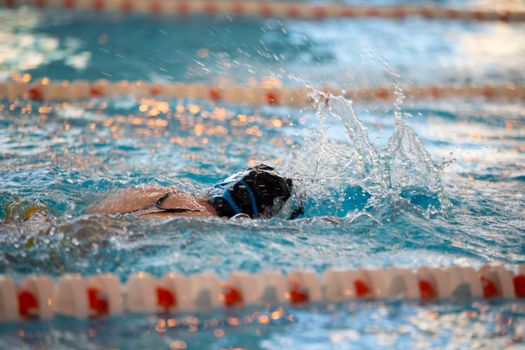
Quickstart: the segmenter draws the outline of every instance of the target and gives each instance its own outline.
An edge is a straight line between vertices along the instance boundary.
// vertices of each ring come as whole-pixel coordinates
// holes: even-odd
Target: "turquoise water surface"
[[[355,104],[333,97],[329,109],[313,106],[301,110],[283,106],[254,107],[194,101],[126,97],[62,103],[0,102],[0,221],[0,272],[19,280],[31,273],[49,274],[113,272],[124,280],[131,272],[144,271],[160,276],[169,270],[189,274],[210,270],[223,277],[236,270],[249,271],[308,269],[321,273],[327,268],[448,266],[452,264],[475,266],[496,262],[512,267],[525,262],[525,106],[523,101],[487,101],[480,98],[415,101],[409,96],[399,107],[394,103]],[[159,19],[60,12],[44,12],[25,8],[0,11],[0,78],[4,80],[15,74],[30,74],[33,78],[216,82],[222,80],[245,83],[265,79],[288,85],[338,86],[524,82],[525,27],[521,24],[430,22],[415,17],[400,21],[369,19],[313,22],[215,18]],[[523,302],[478,302],[423,305],[393,301],[385,303],[352,303],[278,309],[248,309],[192,315],[133,315],[105,320],[73,321],[65,318],[0,326],[0,348],[270,348],[340,349],[419,348],[430,349],[517,348],[524,347],[525,309]],[[149,185],[174,186],[198,194],[230,174],[258,162],[268,163],[297,180],[301,193],[307,197],[305,216],[297,220],[228,221],[216,218],[146,221],[130,216],[116,217],[88,214],[87,207],[117,189]],[[49,221],[23,220],[27,208],[39,208],[49,213]]]

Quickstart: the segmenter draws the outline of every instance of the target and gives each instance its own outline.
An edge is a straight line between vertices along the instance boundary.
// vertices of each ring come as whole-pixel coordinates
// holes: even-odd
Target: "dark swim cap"
[[[253,218],[262,217],[270,217],[276,214],[282,207],[286,201],[290,198],[293,186],[292,180],[282,176],[273,168],[264,164],[260,164],[229,177],[221,183],[214,186],[208,193],[209,201],[216,211],[219,216],[228,217],[232,217],[240,213],[246,214]],[[296,211],[291,219],[301,214]]]

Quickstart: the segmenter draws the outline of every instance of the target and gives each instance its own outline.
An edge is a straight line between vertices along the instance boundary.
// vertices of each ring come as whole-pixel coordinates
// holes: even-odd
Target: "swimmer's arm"
[[[111,194],[100,202],[90,205],[87,209],[87,213],[96,213],[113,214],[126,213],[142,209],[153,204],[164,194],[172,190],[173,189],[158,187],[142,187],[144,188],[127,189],[119,190],[118,192]]]

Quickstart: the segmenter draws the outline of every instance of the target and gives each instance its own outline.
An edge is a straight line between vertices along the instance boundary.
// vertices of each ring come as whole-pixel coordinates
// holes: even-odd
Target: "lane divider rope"
[[[1,0],[0,4],[9,7],[28,5],[40,8],[53,7],[59,7],[68,9],[91,10],[99,12],[104,11],[126,13],[143,13],[168,16],[172,15],[185,16],[198,14],[234,16],[239,17],[251,16],[270,17],[286,19],[310,19],[370,17],[399,19],[411,16],[419,16],[429,19],[445,19],[471,21],[491,21],[520,22],[525,21],[525,9],[508,9],[450,8],[431,6],[396,5],[384,6],[364,6],[344,4],[316,4],[287,1],[273,2],[229,0]]]
[[[0,276],[0,322],[40,319],[49,320],[57,314],[81,319],[119,315],[126,312],[151,314],[156,313],[193,312],[245,306],[294,306],[311,303],[331,303],[349,300],[385,300],[401,298],[408,301],[432,302],[442,300],[525,299],[525,265],[518,266],[515,272],[500,265],[486,265],[477,270],[471,267],[430,268],[425,266],[415,270],[394,267],[387,270],[369,269],[347,270],[327,270],[320,279],[314,272],[301,270],[289,272],[287,277],[278,272],[265,272],[254,274],[233,271],[224,282],[211,272],[187,276],[171,272],[158,279],[144,272],[136,273],[128,277],[126,285],[122,285],[116,275],[110,273],[100,274],[85,278],[78,274],[67,274],[60,277],[56,284],[50,277],[43,275],[34,275],[27,277],[18,284],[6,276]]]
[[[311,105],[310,94],[312,89],[308,87],[271,87],[260,85],[212,85],[201,83],[151,83],[140,81],[132,82],[128,81],[110,82],[105,80],[92,82],[84,81],[51,81],[47,78],[32,82],[12,81],[0,83],[0,99],[14,100],[19,99],[34,101],[71,101],[92,98],[107,98],[117,96],[128,96],[206,100],[244,105],[285,105],[303,107]],[[512,100],[525,98],[525,84],[514,84],[510,83],[499,85],[494,84],[474,85],[457,85],[441,86],[437,85],[423,86],[411,86],[403,87],[403,93],[411,98],[420,99],[434,99],[454,97],[483,97],[489,99],[499,98]],[[336,95],[342,95],[356,102],[376,101],[381,100],[385,101],[392,100],[397,96],[394,88],[390,86],[383,87],[357,88],[344,89],[332,87],[324,87],[319,90]]]

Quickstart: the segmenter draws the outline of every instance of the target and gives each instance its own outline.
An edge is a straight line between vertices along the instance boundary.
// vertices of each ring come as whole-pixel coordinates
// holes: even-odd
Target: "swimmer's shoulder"
[[[89,206],[86,210],[89,213],[118,214],[136,211],[153,204],[161,197],[167,193],[177,191],[173,188],[168,188],[157,186],[141,186],[136,188],[126,189],[122,189],[108,195],[101,200]]]

